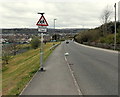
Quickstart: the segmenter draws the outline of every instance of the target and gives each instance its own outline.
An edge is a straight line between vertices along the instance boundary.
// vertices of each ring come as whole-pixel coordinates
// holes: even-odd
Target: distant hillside
[[[2,34],[16,34],[14,33],[19,34],[38,34],[38,30],[34,28],[14,28],[12,29],[2,29]],[[56,30],[48,28],[47,31],[49,33],[76,33],[80,32],[84,30],[88,30],[86,29],[54,29]]]
[[[25,28],[12,28],[10,29],[2,29],[2,34],[37,34],[38,30],[37,32],[37,29],[33,29]]]

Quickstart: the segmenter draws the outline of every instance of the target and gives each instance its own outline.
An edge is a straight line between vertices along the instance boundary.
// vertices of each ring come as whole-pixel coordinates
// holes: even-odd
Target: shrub
[[[3,54],[2,57],[3,64],[8,64],[8,63],[10,59],[11,58],[9,54]]]
[[[35,37],[34,37],[31,42],[31,47],[34,49],[38,48],[40,44],[40,42],[39,38]]]
[[[101,37],[100,40],[101,43],[113,44],[114,42],[114,36],[115,35],[111,34],[105,37]]]
[[[78,35],[75,37],[75,40],[80,43],[87,42],[92,42],[99,38],[99,32],[96,30],[90,30],[88,31],[82,32]]]
[[[116,39],[117,44],[120,44],[120,33],[119,31],[116,37],[117,41]]]

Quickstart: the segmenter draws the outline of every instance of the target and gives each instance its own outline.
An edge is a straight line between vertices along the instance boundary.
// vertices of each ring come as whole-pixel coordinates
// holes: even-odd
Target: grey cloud
[[[3,27],[5,26],[10,27],[14,26],[17,27],[21,26],[36,27],[35,23],[37,22],[40,16],[40,15],[37,14],[37,12],[45,12],[45,16],[49,24],[49,27],[53,27],[53,19],[56,18],[57,18],[56,23],[56,27],[82,27],[83,25],[87,27],[94,27],[100,25],[99,18],[100,15],[103,9],[107,4],[103,3],[100,3],[104,1],[84,0],[86,1],[78,0],[81,2],[52,2],[46,1],[46,2],[35,0],[34,1],[32,0],[29,1],[25,0],[24,1],[22,0],[22,2],[16,2],[18,1],[10,2],[4,3],[6,2],[4,2],[0,4],[0,9],[3,9],[1,10],[0,11],[5,14],[2,14],[0,17],[2,21],[2,23],[0,23],[0,26]],[[5,22],[7,24],[2,24]],[[106,2],[108,1],[103,0]]]

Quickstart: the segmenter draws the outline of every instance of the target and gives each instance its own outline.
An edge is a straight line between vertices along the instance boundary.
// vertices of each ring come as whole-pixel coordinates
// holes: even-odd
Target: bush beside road
[[[114,36],[115,38],[114,32],[115,34],[114,29],[114,22],[111,22],[106,24],[107,26],[108,24],[108,28],[106,32],[104,28],[103,30],[103,26],[105,26],[105,24],[98,27],[94,29],[91,29],[83,31],[76,35],[75,34],[74,40],[79,43],[92,46],[104,48],[110,49],[114,49],[114,40],[115,42]],[[117,22],[117,26],[116,41],[116,50],[120,50],[120,22]]]

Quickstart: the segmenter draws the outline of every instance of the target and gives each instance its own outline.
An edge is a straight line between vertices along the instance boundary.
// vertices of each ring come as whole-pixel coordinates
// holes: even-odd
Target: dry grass
[[[33,49],[21,54],[14,56],[10,61],[8,65],[7,64],[5,68],[7,68],[4,72],[3,70],[2,77],[3,75],[2,82],[2,89],[3,89],[2,91],[3,95],[19,95],[22,90],[30,79],[31,79],[34,74],[39,68],[40,61],[39,60],[40,55],[39,54],[40,51],[39,48],[37,49]],[[46,52],[45,55],[44,59],[48,58],[46,57],[52,52],[48,50],[53,44],[54,43],[46,43],[48,44],[44,45],[44,52]],[[56,41],[55,45],[57,43]]]

